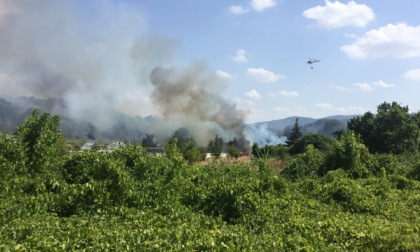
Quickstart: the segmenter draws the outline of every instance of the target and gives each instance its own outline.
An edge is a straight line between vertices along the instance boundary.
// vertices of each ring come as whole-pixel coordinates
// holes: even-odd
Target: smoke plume
[[[141,10],[140,3],[129,2],[139,7],[134,9],[123,1],[103,0],[86,1],[82,0],[68,1],[46,0],[31,1],[27,0],[0,0],[0,96],[26,96],[57,101],[50,106],[53,113],[58,113],[73,125],[66,128],[80,134],[81,130],[90,129],[85,134],[92,138],[103,137],[117,137],[111,133],[116,131],[118,136],[138,138],[146,134],[154,134],[157,140],[161,140],[173,133],[177,128],[184,127],[192,133],[199,144],[204,145],[216,134],[224,137],[226,141],[234,137],[242,137],[245,113],[221,95],[226,85],[205,63],[194,63],[187,67],[178,67],[175,50],[181,46],[177,41],[151,32]],[[144,117],[154,114],[158,119],[151,120]],[[129,115],[136,119],[127,119],[123,114]],[[75,131],[76,125],[84,125]],[[130,135],[123,132],[135,132]]]
[[[245,113],[237,108],[236,105],[223,98],[220,94],[223,89],[223,84],[217,75],[209,70],[204,64],[197,63],[186,69],[181,69],[158,67],[153,70],[151,76],[151,82],[154,87],[151,97],[152,101],[156,105],[163,116],[167,119],[177,118],[181,119],[185,118],[189,123],[188,127],[199,140],[207,140],[212,138],[216,134],[223,137],[228,140],[234,137],[241,137],[243,129]]]

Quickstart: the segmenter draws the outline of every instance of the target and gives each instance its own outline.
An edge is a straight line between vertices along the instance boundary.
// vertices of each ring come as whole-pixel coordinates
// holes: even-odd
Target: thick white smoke
[[[129,104],[138,106],[137,114],[146,115],[147,109],[147,104],[144,100],[128,96],[134,91],[142,91],[135,83],[128,51],[137,36],[146,31],[146,25],[142,15],[115,1],[102,0],[82,1],[67,1],[45,0],[34,1],[22,0],[0,0],[0,6],[7,7],[0,13],[0,73],[12,80],[16,85],[13,90],[4,88],[0,91],[4,94],[14,96],[25,95],[40,98],[56,98],[64,100],[68,114],[74,119],[81,120],[89,120],[99,127],[104,127],[114,120],[106,116],[110,111],[119,110]]]
[[[251,143],[252,144],[256,143],[260,146],[271,145],[285,144],[287,137],[283,136],[280,136],[274,133],[273,131],[269,130],[267,124],[263,123],[264,124],[255,124],[247,125],[247,126],[244,131],[245,136]]]
[[[188,67],[178,68],[175,53],[180,44],[176,41],[149,31],[139,3],[130,2],[138,7],[127,6],[124,1],[104,0],[80,0],[68,1],[46,0],[0,0],[0,95],[18,96],[23,95],[46,99],[55,98],[61,101],[55,112],[59,111],[62,115],[75,121],[93,124],[99,131],[119,127],[125,129],[139,127],[146,133],[155,134],[158,139],[164,138],[180,127],[188,128],[201,145],[205,145],[216,134],[224,136],[226,141],[234,137],[242,137],[244,113],[221,95],[225,85],[217,75],[203,63],[192,64]],[[130,125],[130,121],[121,122],[117,112],[140,116],[157,115],[163,120],[152,120],[140,125]]]

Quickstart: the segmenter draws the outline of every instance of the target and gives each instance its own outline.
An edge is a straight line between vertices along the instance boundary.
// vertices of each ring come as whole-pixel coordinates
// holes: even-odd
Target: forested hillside
[[[5,132],[10,134],[14,131],[15,127],[22,124],[25,117],[29,116],[34,108],[37,108],[44,112],[61,115],[61,122],[60,127],[66,137],[70,138],[75,137],[81,137],[89,139],[142,139],[148,132],[145,130],[156,124],[162,124],[165,122],[159,122],[159,119],[151,116],[143,118],[139,117],[131,117],[122,113],[114,112],[107,117],[113,118],[108,127],[99,128],[88,121],[71,119],[63,100],[51,99],[44,100],[31,97],[19,97],[17,98],[0,98],[0,132]],[[291,117],[267,122],[263,122],[247,125],[248,126],[257,126],[265,123],[271,134],[287,136],[290,132],[292,126],[297,118],[304,134],[310,133],[323,134],[330,136],[336,131],[346,129],[347,123],[353,116],[334,116],[318,119],[303,117]]]
[[[337,139],[312,134],[299,137],[289,146],[253,146],[251,163],[234,162],[234,157],[202,163],[188,162],[178,148],[176,137],[166,144],[164,156],[151,155],[140,146],[129,146],[110,152],[87,151],[71,153],[60,129],[60,117],[35,110],[12,135],[0,134],[0,251],[53,251],[57,250],[94,251],[143,251],[147,250],[166,251],[408,251],[420,251],[420,157],[417,138],[402,147],[396,145],[397,152],[370,151],[371,147],[364,145],[365,139],[356,131],[341,132]],[[417,117],[408,116],[402,106],[385,103],[379,106],[378,120],[395,111],[401,112],[403,121],[413,126],[410,130],[419,133]],[[275,170],[270,164],[274,158],[282,166]],[[386,144],[390,141],[389,134],[381,134]]]

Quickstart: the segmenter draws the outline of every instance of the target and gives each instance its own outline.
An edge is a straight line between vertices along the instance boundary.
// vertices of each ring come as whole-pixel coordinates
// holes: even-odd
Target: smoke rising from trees
[[[123,2],[107,0],[77,1],[66,1],[44,0],[36,1],[14,0],[0,0],[0,75],[0,93],[9,96],[31,96],[41,99],[52,99],[60,102],[52,106],[52,113],[56,113],[75,122],[95,126],[94,134],[102,131],[142,129],[144,134],[154,134],[160,141],[179,127],[185,127],[193,134],[199,144],[204,145],[216,134],[225,138],[242,137],[245,113],[221,95],[226,84],[204,63],[194,63],[187,67],[178,67],[176,60],[176,49],[181,46],[177,41],[154,33],[149,30],[141,11],[125,6]],[[161,120],[136,121],[136,125],[131,125],[135,120],[121,120],[120,113],[143,117],[156,114]]]

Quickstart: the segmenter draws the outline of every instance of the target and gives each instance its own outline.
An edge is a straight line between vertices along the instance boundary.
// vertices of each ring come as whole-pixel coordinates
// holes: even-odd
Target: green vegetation
[[[292,146],[299,138],[303,136],[300,126],[298,122],[298,118],[297,117],[294,125],[291,130],[291,132],[288,136],[288,138],[286,142],[287,146]]]
[[[348,122],[348,129],[351,130],[360,135],[363,142],[369,149],[373,153],[391,153],[400,154],[409,151],[416,151],[419,147],[419,143],[420,111],[415,114],[410,114],[408,107],[404,107],[396,102],[389,103],[385,102],[377,106],[377,114],[373,115],[371,112],[367,112],[361,117],[355,117]]]
[[[176,130],[173,135],[169,138],[166,144],[168,146],[174,144],[175,144],[185,160],[192,164],[200,161],[204,160],[205,156],[205,154],[204,150],[200,149],[194,139],[190,132],[186,129],[185,128],[181,128],[177,130]]]
[[[210,140],[207,147],[207,151],[214,157],[217,159],[218,158],[219,158],[223,150],[223,147],[224,143],[222,138],[217,135],[215,135],[214,139]]]
[[[152,156],[140,146],[128,146],[108,153],[95,151],[67,152],[59,128],[59,117],[34,111],[16,131],[14,135],[0,134],[0,251],[222,251],[420,251],[420,153],[412,149],[396,154],[370,153],[358,135],[351,131],[343,133],[339,139],[329,142],[321,137],[310,137],[303,145],[305,149],[294,154],[288,154],[289,147],[283,145],[267,147],[252,146],[253,158],[251,163],[211,162],[206,165],[194,165],[187,153],[195,153],[191,136],[183,138],[177,133],[165,144],[165,156]],[[283,172],[275,172],[266,160],[269,156],[286,161]]]

